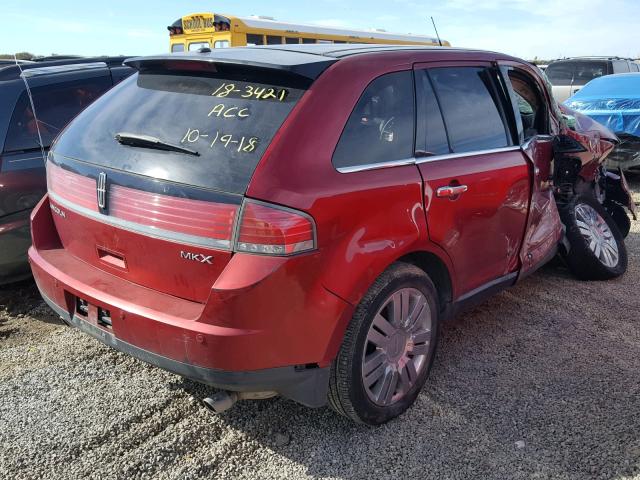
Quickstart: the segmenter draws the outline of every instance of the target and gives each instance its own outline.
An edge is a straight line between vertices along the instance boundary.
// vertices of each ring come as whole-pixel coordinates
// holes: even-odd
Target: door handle
[[[462,194],[468,190],[468,185],[448,185],[450,186],[441,187],[436,190],[436,197],[455,197]]]

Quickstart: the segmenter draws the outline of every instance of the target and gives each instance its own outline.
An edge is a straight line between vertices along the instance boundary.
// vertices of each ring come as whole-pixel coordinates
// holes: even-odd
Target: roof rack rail
[[[23,70],[21,75],[28,78],[42,75],[82,70],[96,69],[101,68],[106,68],[107,66],[106,62],[95,62],[91,63],[75,64],[48,66]]]

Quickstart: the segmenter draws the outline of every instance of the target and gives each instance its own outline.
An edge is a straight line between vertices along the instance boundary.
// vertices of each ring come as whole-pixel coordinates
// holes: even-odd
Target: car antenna
[[[433,16],[430,17],[435,31],[439,45],[439,46],[443,46],[442,42],[439,36],[436,26]]]
[[[46,156],[41,134],[40,129],[32,94],[25,75],[23,70],[19,62],[15,53],[14,54],[14,60],[20,72],[20,77],[23,79],[29,99],[31,108],[36,126],[36,128],[38,135],[39,144],[44,162],[46,162]]]

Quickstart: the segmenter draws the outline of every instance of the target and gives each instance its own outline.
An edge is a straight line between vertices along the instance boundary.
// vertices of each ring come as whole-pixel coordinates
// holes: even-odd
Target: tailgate
[[[111,274],[158,291],[194,301],[204,302],[208,297],[211,287],[231,257],[231,241],[242,197],[237,195],[221,194],[200,191],[134,176],[108,169],[95,167],[57,158],[47,162],[47,177],[51,207],[55,224],[64,248],[76,257]],[[106,184],[107,195],[106,210],[98,205],[98,184]]]

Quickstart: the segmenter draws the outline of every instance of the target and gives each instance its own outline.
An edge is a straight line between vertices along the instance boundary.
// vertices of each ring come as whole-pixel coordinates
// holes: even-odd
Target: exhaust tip
[[[203,398],[203,403],[212,413],[216,414],[220,414],[231,408],[238,400],[238,395],[234,392],[221,391],[209,397]]]

